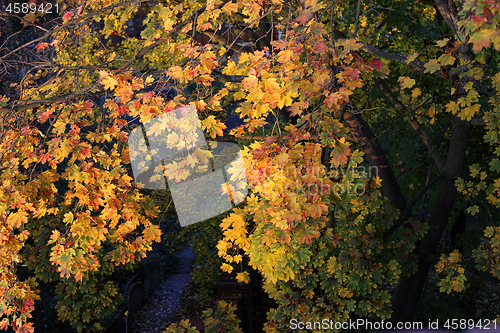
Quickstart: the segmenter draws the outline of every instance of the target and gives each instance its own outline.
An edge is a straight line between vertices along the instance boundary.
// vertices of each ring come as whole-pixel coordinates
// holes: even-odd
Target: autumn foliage
[[[120,290],[109,276],[123,269],[132,268],[161,239],[159,206],[146,191],[140,191],[130,171],[129,133],[140,124],[185,105],[195,105],[207,140],[239,142],[245,163],[246,179],[232,166],[233,179],[249,185],[249,196],[220,223],[222,235],[215,250],[224,261],[220,269],[229,273],[244,260],[264,277],[263,289],[279,305],[268,312],[265,332],[286,332],[292,317],[305,321],[367,319],[395,322],[447,317],[440,302],[455,304],[450,314],[472,319],[469,305],[487,295],[500,295],[500,229],[498,222],[500,203],[499,95],[500,6],[494,1],[395,3],[384,1],[235,1],[139,1],[89,0],[62,4],[58,19],[40,26],[43,14],[25,16],[22,26],[44,32],[34,41],[38,62],[34,61],[22,81],[12,83],[0,98],[0,220],[0,328],[32,333],[31,313],[38,295],[37,282],[57,282],[58,316],[80,331],[103,329],[101,319],[111,316],[122,300]],[[191,148],[173,136],[166,141],[170,148],[187,148],[183,156],[157,172],[174,172],[179,182],[197,174],[211,154],[207,149]],[[238,332],[232,306],[222,302],[217,309],[206,312],[207,327]],[[0,51],[8,72],[14,70],[15,56],[29,44]],[[142,24],[140,36],[131,36],[126,28],[140,15]],[[499,313],[482,307],[473,317],[494,319]],[[230,28],[237,37],[246,32],[256,37],[245,45],[241,39],[228,39]],[[186,321],[171,327],[167,332],[194,332]],[[231,128],[226,125],[230,107],[241,123]],[[249,283],[250,273],[241,269],[236,280]],[[194,38],[204,33],[212,42],[202,45]],[[20,278],[20,266],[26,266],[32,277]],[[169,89],[177,92],[172,100],[164,95]],[[231,188],[232,196],[239,196],[242,187]]]

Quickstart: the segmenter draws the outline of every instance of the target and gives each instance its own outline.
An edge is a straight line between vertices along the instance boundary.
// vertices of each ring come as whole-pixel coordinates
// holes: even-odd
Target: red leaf
[[[128,108],[127,107],[119,106],[117,110],[120,116],[121,115],[126,114],[128,112]]]
[[[377,70],[379,70],[382,66],[383,68],[383,63],[381,61],[377,60],[373,61],[372,60],[369,64],[369,65]]]
[[[55,110],[51,109],[47,111],[42,113],[39,117],[39,122],[42,123],[43,123],[49,119],[54,117],[53,112]]]
[[[91,108],[93,107],[93,103],[89,101],[84,101],[82,104],[83,110],[87,113],[92,113],[92,109]]]
[[[63,17],[63,21],[64,23],[70,20],[73,15],[73,12],[69,11],[70,12],[66,12],[63,16],[62,19]]]

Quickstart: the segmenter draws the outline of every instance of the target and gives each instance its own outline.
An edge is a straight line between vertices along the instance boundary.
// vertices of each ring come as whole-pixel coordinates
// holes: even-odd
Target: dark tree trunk
[[[457,193],[455,185],[455,180],[462,175],[470,129],[470,124],[466,121],[461,120],[455,117],[453,123],[448,156],[442,172],[445,176],[441,182],[437,198],[429,219],[429,230],[417,247],[415,251],[418,256],[419,263],[417,271],[411,276],[402,278],[392,305],[393,311],[391,319],[392,323],[399,322],[411,321],[416,309],[431,264],[429,258],[436,253],[441,236],[445,228],[451,213]]]
[[[352,103],[345,103],[344,106],[343,120],[347,125],[354,139],[363,151],[368,162],[373,167],[377,167],[379,177],[382,181],[382,192],[400,212],[405,210],[407,203],[392,169],[383,150],[371,129]]]

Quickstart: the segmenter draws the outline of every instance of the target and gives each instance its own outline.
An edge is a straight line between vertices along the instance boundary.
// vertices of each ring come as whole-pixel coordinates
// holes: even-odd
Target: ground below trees
[[[131,332],[136,333],[162,333],[169,326],[179,310],[181,301],[181,297],[188,281],[191,277],[191,262],[194,257],[194,252],[187,244],[183,249],[175,253],[176,256],[179,260],[179,268],[177,273],[169,275],[159,284],[154,293],[150,295],[145,303],[137,314],[132,327]]]

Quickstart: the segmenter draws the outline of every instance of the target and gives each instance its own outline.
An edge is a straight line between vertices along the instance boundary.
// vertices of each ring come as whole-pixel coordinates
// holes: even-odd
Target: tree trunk
[[[455,185],[455,179],[461,177],[465,159],[470,127],[469,122],[461,120],[455,116],[453,123],[452,131],[447,159],[442,172],[445,176],[441,182],[437,198],[429,219],[429,230],[422,240],[417,246],[415,252],[418,256],[419,263],[417,271],[410,276],[401,278],[400,284],[392,304],[393,312],[391,319],[392,323],[411,321],[417,307],[424,284],[431,265],[429,258],[431,255],[436,253],[441,236],[445,228],[453,208],[457,192]]]
[[[370,166],[377,168],[379,178],[382,180],[381,186],[382,192],[400,212],[405,210],[407,203],[392,169],[388,161],[385,153],[375,136],[370,127],[356,109],[353,103],[344,103],[344,121],[347,125],[354,139],[363,151]]]

